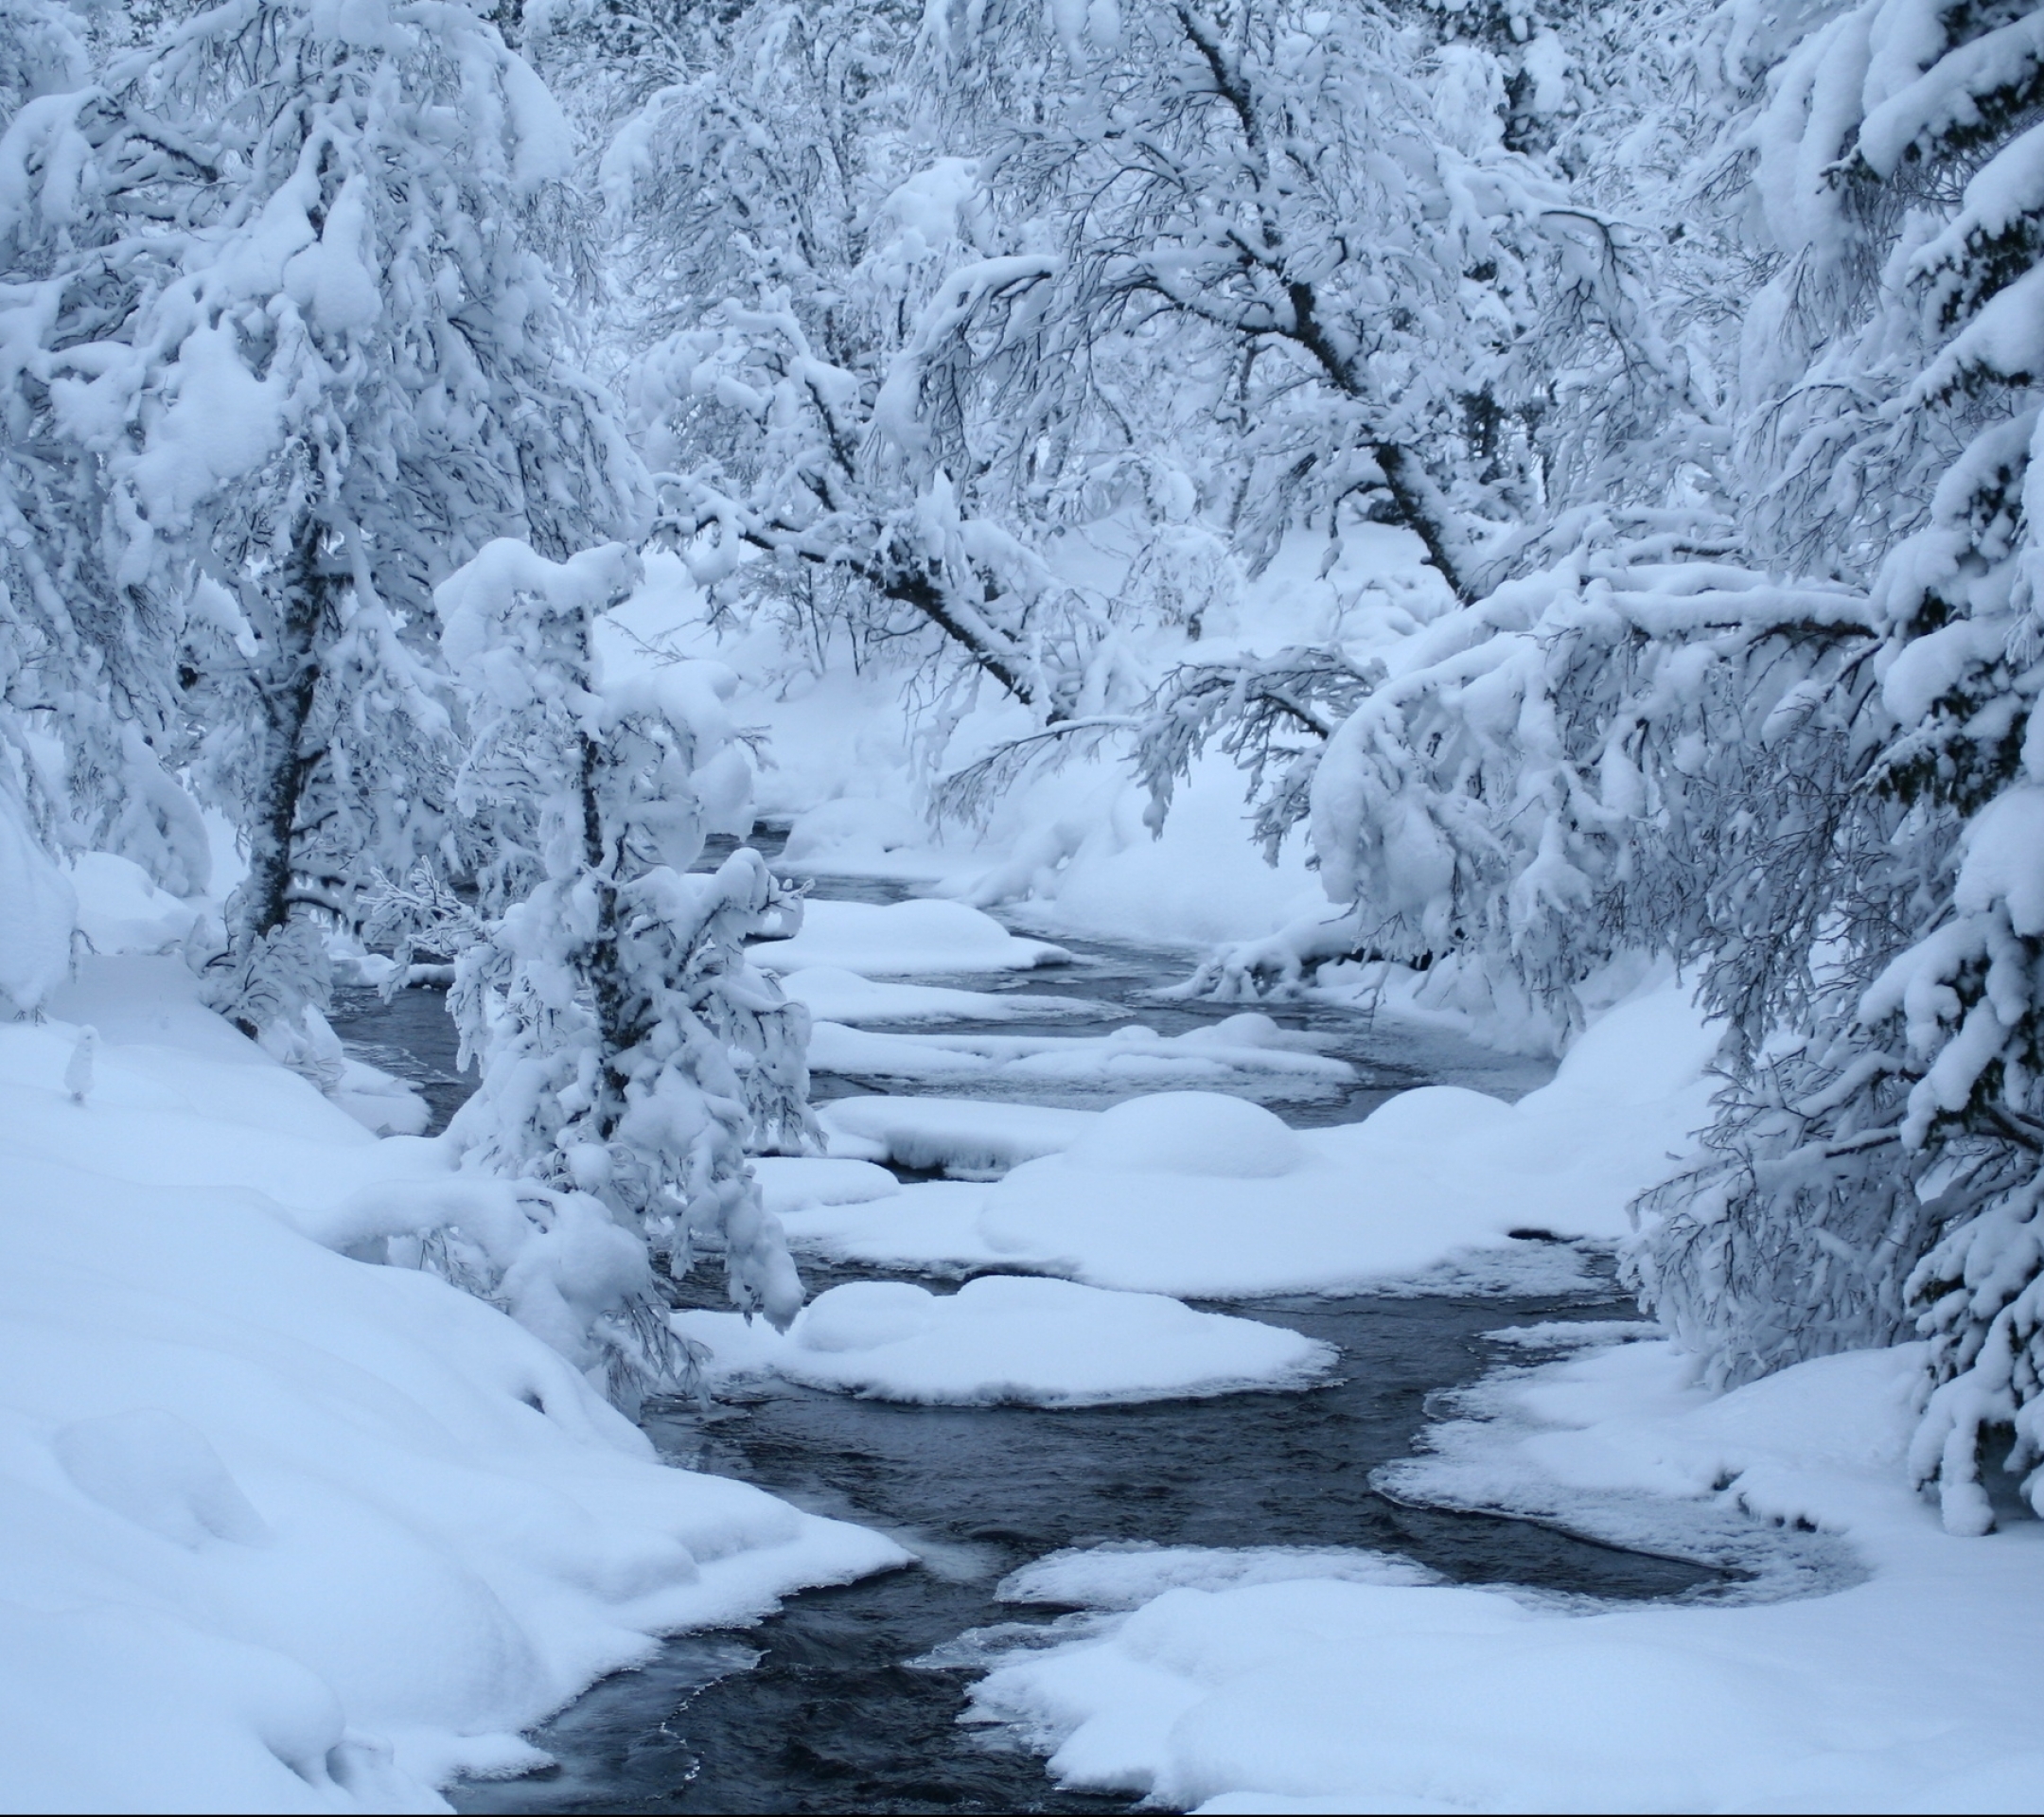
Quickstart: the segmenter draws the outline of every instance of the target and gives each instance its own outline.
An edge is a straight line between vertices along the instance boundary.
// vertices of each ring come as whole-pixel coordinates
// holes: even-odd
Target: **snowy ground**
[[[178,959],[92,960],[42,1024],[0,1024],[0,1634],[9,1695],[0,1702],[0,1806],[13,1809],[432,1809],[449,1774],[535,1764],[519,1733],[601,1673],[646,1655],[659,1632],[757,1617],[791,1590],[899,1563],[905,1555],[877,1534],[809,1516],[744,1485],[659,1466],[646,1440],[555,1352],[501,1313],[423,1273],[354,1261],[310,1238],[363,1190],[445,1173],[439,1144],[402,1137],[382,1141],[201,1008]],[[75,1066],[86,1021],[98,1032],[88,1081]]]

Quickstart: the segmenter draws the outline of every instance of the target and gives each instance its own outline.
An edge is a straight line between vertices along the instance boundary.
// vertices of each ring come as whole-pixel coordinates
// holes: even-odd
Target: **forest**
[[[0,1808],[28,1810],[2033,1810],[2044,1438],[2044,7],[1978,0],[0,0]]]

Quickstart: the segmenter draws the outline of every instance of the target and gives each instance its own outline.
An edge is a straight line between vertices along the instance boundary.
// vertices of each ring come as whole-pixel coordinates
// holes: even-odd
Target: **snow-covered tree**
[[[941,688],[961,668],[1050,718],[1070,714],[1083,692],[1098,604],[1081,599],[1044,560],[1037,512],[1018,508],[1012,462],[1045,437],[1070,432],[1031,390],[1042,370],[1033,337],[1055,261],[996,221],[981,159],[939,133],[939,106],[918,88],[943,72],[918,56],[921,9],[842,5],[818,9],[764,0],[666,47],[672,77],[618,119],[602,168],[630,291],[642,299],[630,382],[642,441],[661,477],[664,532],[723,602],[768,604],[802,636],[844,639],[855,661],[875,647],[907,643],[913,662],[937,655]]]
[[[104,559],[118,588],[183,609],[198,768],[237,817],[251,858],[217,984],[221,1005],[248,1025],[288,1028],[323,988],[324,954],[306,908],[347,917],[368,864],[399,870],[442,838],[454,744],[431,654],[431,588],[491,536],[513,532],[557,555],[633,520],[639,473],[598,390],[575,371],[576,332],[558,278],[573,142],[566,122],[537,78],[470,8],[379,0],[340,9],[301,0],[233,0],[188,15],[70,104],[91,191],[119,170],[134,221],[98,255],[99,289],[119,302],[62,353],[48,386],[60,427],[98,464],[109,497]]]
[[[177,603],[118,575],[104,536],[111,505],[102,465],[84,451],[65,407],[65,381],[132,309],[140,290],[131,256],[135,234],[152,229],[151,176],[185,161],[185,148],[153,123],[132,116],[92,84],[85,21],[44,0],[18,0],[0,9],[0,406],[7,423],[0,444],[0,741],[14,770],[10,784],[49,849],[93,845],[132,856],[177,894],[204,890],[211,859],[196,806],[172,776],[184,740],[176,680],[184,622]]]
[[[782,892],[755,851],[741,848],[714,872],[691,872],[709,833],[749,828],[750,772],[724,703],[735,679],[714,663],[677,663],[606,680],[591,650],[591,620],[637,582],[637,557],[615,544],[555,564],[511,538],[492,542],[437,591],[446,648],[473,739],[456,787],[462,809],[484,821],[501,852],[520,855],[491,878],[502,903],[458,959],[453,1001],[467,1054],[481,1059],[482,1085],[449,1129],[470,1168],[547,1187],[535,1216],[572,1216],[561,1206],[598,1203],[614,1225],[656,1249],[672,1276],[685,1274],[696,1245],[722,1248],[732,1301],[785,1328],[802,1296],[776,1220],[765,1211],[746,1161],[747,1149],[803,1152],[816,1133],[806,1106],[806,1013],[746,962],[747,937],[799,925],[799,901]],[[680,1363],[648,1280],[633,1314],[599,1325],[618,1377],[671,1385]]]
[[[2037,891],[2044,746],[2032,708],[2044,680],[2036,386],[2043,376],[2044,16],[2025,8],[1866,0],[1777,47],[1752,31],[1739,38],[1769,74],[1744,138],[1753,197],[1780,267],[1752,310],[1753,450],[1769,481],[1755,522],[1776,546],[1871,581],[1877,649],[1817,699],[1773,759],[1790,776],[1828,758],[1836,793],[1826,860],[1806,867],[1823,913],[1755,982],[1779,1006],[1781,972],[1801,965],[1817,979],[1717,1135],[1721,1157],[1649,1226],[1642,1255],[1649,1293],[1731,1380],[1841,1344],[1888,1341],[1920,1314],[1937,1381],[1914,1457],[1958,1531],[1990,1525],[1978,1457],[1989,1431],[2014,1428],[2017,1468],[2044,1461],[2044,1224],[2039,1224],[2038,971],[2044,925]]]
[[[1367,5],[1305,6],[1242,0],[1219,7],[1155,5],[1124,8],[1114,42],[1092,54],[1066,107],[1044,128],[1018,126],[1017,161],[1047,194],[1060,196],[1071,306],[1093,332],[1140,322],[1162,330],[1161,356],[1197,384],[1203,366],[1227,381],[1209,406],[1238,421],[1236,533],[1251,552],[1315,508],[1337,529],[1343,505],[1364,505],[1415,532],[1447,587],[1466,603],[1509,568],[1575,486],[1604,503],[1657,503],[1699,383],[1646,308],[1637,233],[1554,166],[1509,145],[1512,67],[1483,44],[1443,39]],[[1664,420],[1655,459],[1611,457],[1643,415]]]

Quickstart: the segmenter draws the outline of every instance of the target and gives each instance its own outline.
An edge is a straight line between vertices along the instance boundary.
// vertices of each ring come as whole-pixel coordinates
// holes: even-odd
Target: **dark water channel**
[[[1670,1597],[1722,1580],[1699,1565],[1599,1545],[1521,1520],[1404,1507],[1370,1488],[1375,1467],[1410,1455],[1433,1392],[1474,1379],[1496,1356],[1482,1333],[1528,1320],[1630,1318],[1630,1301],[1592,1282],[1549,1295],[1385,1297],[1266,1301],[1227,1308],[1330,1340],[1344,1352],[1340,1380],[1313,1391],[1083,1410],[905,1407],[778,1385],[729,1397],[706,1414],[690,1403],[654,1403],[643,1423],[673,1462],[757,1483],[814,1511],[861,1520],[894,1533],[924,1562],[844,1588],[808,1592],[753,1630],[678,1637],[647,1667],[605,1680],[534,1737],[560,1765],[525,1780],[461,1785],[449,1794],[462,1811],[857,1812],[1116,1811],[1130,1801],[1055,1790],[1038,1758],[1003,1735],[959,1725],[972,1675],[909,1664],[970,1630],[1058,1614],[995,1603],[999,1577],[1057,1548],[1115,1541],[1228,1547],[1287,1545],[1361,1547],[1403,1554],[1456,1582],[1509,1584],[1601,1598]],[[1391,1091],[1436,1081],[1515,1095],[1540,1082],[1539,1070],[1439,1041],[1424,1045],[1330,1010],[1278,1018],[1336,1036],[1360,1083],[1329,1100],[1272,1106],[1295,1123],[1353,1120]],[[1064,941],[1083,962],[1017,979],[959,981],[1097,998],[1104,1020],[1136,1018],[1171,1034],[1241,1007],[1158,1001],[1146,995],[1184,976],[1186,956],[1106,943]],[[434,1105],[436,1129],[469,1087],[454,1070],[452,1032],[438,992],[405,990],[388,1009],[371,993],[344,994],[331,1020],[360,1054],[417,1083]],[[818,1097],[904,1087],[900,1083],[819,1078]],[[889,901],[898,888],[824,883],[816,894]],[[813,1292],[864,1272],[806,1266]],[[1042,1032],[1100,1032],[1084,1018],[1042,1023]],[[720,1303],[714,1281],[691,1283],[703,1304]]]

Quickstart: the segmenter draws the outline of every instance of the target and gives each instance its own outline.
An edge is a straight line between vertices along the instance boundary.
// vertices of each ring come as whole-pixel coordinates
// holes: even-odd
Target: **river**
[[[1313,1391],[1077,1410],[907,1407],[778,1385],[726,1396],[706,1414],[690,1403],[654,1402],[643,1421],[662,1454],[677,1464],[749,1480],[810,1509],[882,1526],[922,1556],[920,1566],[792,1598],[782,1614],[749,1630],[677,1637],[646,1667],[604,1680],[535,1736],[559,1766],[517,1781],[466,1784],[450,1794],[464,1812],[831,1812],[1119,1811],[1129,1800],[1057,1791],[1016,1737],[958,1723],[972,1674],[925,1657],[973,1630],[1057,1615],[994,1603],[993,1588],[1006,1572],[1061,1547],[1120,1540],[1215,1546],[1336,1545],[1399,1552],[1458,1582],[1511,1584],[1613,1600],[1705,1594],[1723,1578],[1697,1564],[1607,1547],[1524,1521],[1401,1506],[1370,1486],[1376,1466],[1410,1455],[1432,1396],[1479,1376],[1495,1355],[1484,1333],[1530,1320],[1634,1318],[1631,1302],[1594,1280],[1544,1296],[1395,1295],[1259,1301],[1226,1308],[1330,1340],[1343,1351],[1339,1378]],[[1354,1120],[1392,1092],[1423,1083],[1455,1083],[1512,1097],[1541,1082],[1542,1069],[1446,1039],[1401,1033],[1347,1012],[1318,1010],[1278,1018],[1331,1036],[1358,1071],[1354,1087],[1321,1102],[1272,1105],[1295,1124]],[[455,1069],[453,1032],[438,992],[414,988],[385,1006],[371,992],[343,993],[331,1020],[354,1051],[418,1084],[441,1126],[470,1086]],[[1158,1001],[1149,994],[1185,975],[1188,955],[1119,943],[1063,940],[1081,963],[1026,979],[960,980],[1094,998],[1103,1022],[1139,1019],[1170,1034],[1241,1007]],[[898,886],[825,880],[817,895],[890,901]],[[819,1076],[819,1100],[902,1084]],[[813,1293],[862,1273],[811,1263],[803,1271]],[[720,1305],[720,1287],[701,1270],[696,1303]],[[1056,1103],[1103,1105],[1119,1094],[1065,1092]],[[1068,1018],[1042,1032],[1087,1032]]]

